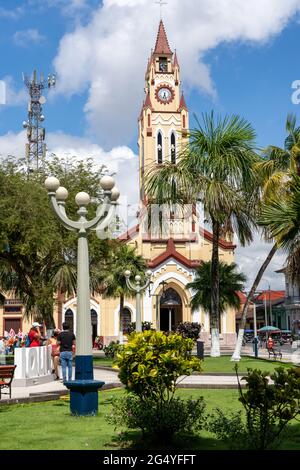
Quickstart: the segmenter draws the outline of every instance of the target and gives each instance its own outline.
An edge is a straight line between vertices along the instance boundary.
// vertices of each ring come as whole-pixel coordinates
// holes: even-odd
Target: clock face
[[[173,98],[173,93],[172,89],[166,86],[163,86],[156,91],[156,95],[157,99],[163,103],[169,103]]]

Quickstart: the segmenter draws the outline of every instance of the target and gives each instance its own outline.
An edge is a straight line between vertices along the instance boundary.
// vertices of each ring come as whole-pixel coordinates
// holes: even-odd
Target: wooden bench
[[[270,359],[272,355],[273,357],[276,361],[278,356],[281,360],[282,359],[282,355],[281,350],[272,349],[268,349],[269,359]]]
[[[11,386],[15,371],[16,365],[1,365],[0,368],[0,400],[3,387],[4,388],[8,388],[10,392],[3,392],[3,394],[9,394],[9,398],[11,398]]]

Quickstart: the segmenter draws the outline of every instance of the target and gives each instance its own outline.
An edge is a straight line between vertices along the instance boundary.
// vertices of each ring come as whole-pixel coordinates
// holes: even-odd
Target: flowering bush
[[[136,328],[136,323],[134,322],[130,322],[126,329],[126,334],[128,334],[128,335],[134,332],[135,332]],[[142,331],[152,330],[153,325],[152,322],[143,321],[142,324]]]
[[[189,338],[195,341],[199,338],[199,335],[201,330],[201,326],[199,323],[193,322],[183,322],[185,323],[180,323],[177,327],[176,332],[185,338]]]
[[[120,346],[121,346],[119,341],[111,341],[108,345],[104,347],[104,352],[106,357],[113,359],[114,359],[117,353],[117,352],[120,348]]]
[[[133,428],[139,427],[143,433],[147,432],[152,438],[157,437],[161,439],[169,440],[175,433],[187,430],[191,431],[199,426],[202,419],[204,404],[202,398],[195,401],[185,401],[174,397],[178,378],[183,375],[189,375],[194,371],[201,371],[201,361],[197,358],[191,356],[191,351],[193,347],[193,340],[184,338],[177,334],[171,334],[167,336],[162,332],[148,330],[141,333],[134,333],[130,335],[129,340],[117,353],[114,367],[119,368],[119,377],[129,394],[124,398],[114,404],[112,415],[109,419],[116,424],[121,424]]]

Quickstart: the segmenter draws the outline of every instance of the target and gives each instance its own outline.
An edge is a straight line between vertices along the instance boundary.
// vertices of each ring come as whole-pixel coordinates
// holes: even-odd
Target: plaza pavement
[[[22,402],[31,402],[44,401],[57,398],[62,395],[70,393],[61,381],[53,381],[48,383],[26,387],[16,387],[12,382],[12,399],[8,400],[9,395],[3,394],[0,404]],[[217,373],[215,374],[212,373],[208,374],[192,375],[188,377],[181,377],[178,382],[180,387],[189,388],[237,388],[237,380],[235,375]],[[115,388],[122,386],[118,377],[118,372],[102,366],[94,366],[94,378],[105,382],[103,389]],[[293,350],[289,349],[286,350],[282,349],[282,361],[287,362],[292,361]],[[246,345],[241,353],[245,356],[254,356],[252,345]],[[267,350],[260,348],[258,353],[258,357],[263,358],[268,358]],[[102,351],[98,351],[94,356],[102,356]],[[73,369],[73,378],[76,372]],[[231,354],[228,350],[226,353]],[[297,354],[300,354],[299,349]],[[278,365],[281,363],[278,360]]]

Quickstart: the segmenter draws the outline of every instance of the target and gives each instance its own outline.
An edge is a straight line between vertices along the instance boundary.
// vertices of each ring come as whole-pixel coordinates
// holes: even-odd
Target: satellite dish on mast
[[[46,103],[46,98],[43,96],[41,96],[39,100],[39,102],[42,106],[43,105]]]

